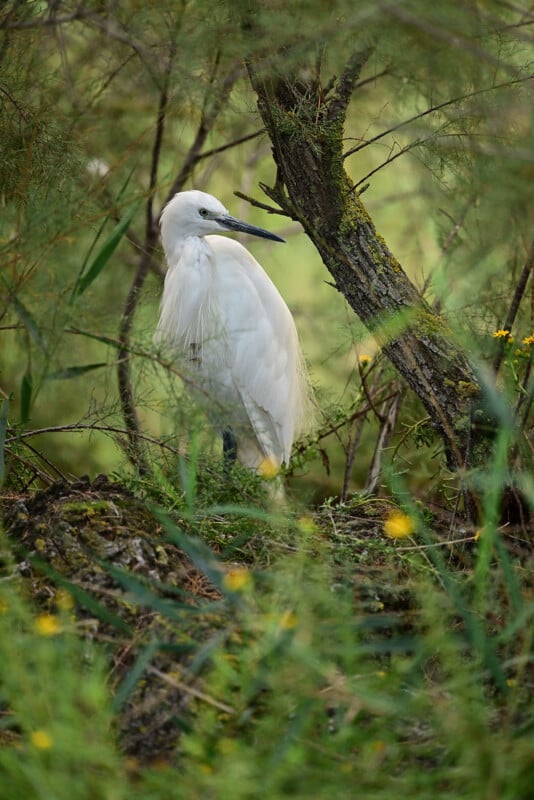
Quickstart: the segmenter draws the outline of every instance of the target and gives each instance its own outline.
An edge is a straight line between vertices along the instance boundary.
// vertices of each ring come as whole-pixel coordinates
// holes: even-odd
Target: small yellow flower
[[[279,465],[274,458],[270,457],[265,457],[260,464],[258,468],[258,473],[263,479],[269,480],[275,478],[278,474],[280,469]]]
[[[235,568],[230,570],[224,575],[223,582],[224,587],[229,590],[235,592],[242,591],[251,581],[251,576],[249,571],[244,568]]]
[[[367,365],[372,361],[372,357],[368,354],[363,353],[358,356],[358,359],[359,363],[362,367]]]
[[[510,330],[508,329],[499,329],[493,333],[493,338],[508,338],[510,334]]]
[[[387,672],[383,670],[380,670],[376,672],[376,676],[381,678],[385,678],[387,676]]]
[[[52,614],[42,614],[37,617],[35,621],[35,628],[38,634],[45,636],[52,636],[58,634],[61,630],[61,624],[57,616]]]
[[[483,533],[483,529],[477,529],[474,535],[473,539],[476,543],[479,540]]]
[[[74,601],[73,597],[71,593],[64,589],[59,589],[56,594],[55,603],[58,609],[62,611],[70,611],[74,606]]]
[[[523,337],[522,343],[527,346],[534,344],[534,334],[531,335],[524,338]]]
[[[409,536],[414,533],[415,527],[413,519],[406,514],[400,511],[395,511],[390,513],[384,522],[384,533],[391,538],[403,538]]]
[[[298,618],[295,612],[291,610],[287,610],[282,613],[280,618],[279,625],[282,630],[290,630],[296,627],[298,623]]]
[[[45,731],[41,730],[37,730],[32,732],[30,736],[30,740],[33,746],[39,749],[43,750],[47,750],[52,748],[53,744],[53,740],[51,736]]]

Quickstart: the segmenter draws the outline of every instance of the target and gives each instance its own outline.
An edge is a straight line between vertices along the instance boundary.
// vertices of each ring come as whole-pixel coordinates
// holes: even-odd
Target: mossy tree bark
[[[266,73],[253,63],[248,64],[250,78],[258,99],[258,108],[272,143],[274,158],[278,169],[276,186],[262,188],[288,215],[299,221],[319,252],[337,287],[363,322],[376,338],[393,364],[422,402],[444,442],[448,461],[452,467],[478,466],[486,460],[490,451],[491,426],[473,426],[474,416],[480,415],[481,387],[477,376],[445,321],[431,309],[411,282],[375,227],[344,167],[342,146],[347,107],[362,68],[371,53],[367,50],[352,56],[341,77],[326,90],[314,79],[303,79],[301,75],[314,74],[314,70],[300,70],[298,75]]]

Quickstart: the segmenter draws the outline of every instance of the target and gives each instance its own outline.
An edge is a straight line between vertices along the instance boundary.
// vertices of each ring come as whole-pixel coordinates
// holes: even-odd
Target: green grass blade
[[[31,313],[17,296],[4,277],[0,275],[9,295],[15,311],[19,319],[26,329],[30,337],[41,351],[47,355],[47,347],[44,338],[38,325]]]
[[[141,199],[131,206],[129,210],[123,217],[115,227],[94,258],[87,270],[77,282],[73,290],[71,297],[71,303],[75,301],[96,279],[109,261],[111,257],[131,223],[141,204]]]
[[[132,636],[132,629],[123,619],[116,614],[112,612],[100,603],[88,592],[84,590],[61,575],[62,574],[40,558],[30,555],[29,560],[38,570],[53,580],[55,584],[64,588],[72,595],[77,603],[84,607],[102,621],[128,636]]]
[[[148,607],[167,619],[177,622],[182,622],[184,613],[189,614],[205,613],[208,609],[204,606],[201,610],[194,606],[161,597],[153,588],[153,584],[149,584],[126,571],[106,562],[98,562],[102,569],[109,573],[132,597],[132,602],[139,607]]]
[[[52,373],[47,376],[47,380],[64,380],[76,378],[88,372],[108,366],[107,362],[100,362],[96,363],[77,366],[71,366],[63,368]]]
[[[70,302],[72,303],[76,296],[79,283],[85,271],[90,258],[106,226],[111,218],[109,213],[102,221],[94,238],[88,250],[78,273],[74,287],[71,295]],[[135,166],[128,175],[115,200],[115,205],[118,206],[129,184],[135,170]]]
[[[159,644],[157,639],[148,643],[146,647],[141,650],[133,666],[126,675],[122,682],[119,686],[112,702],[114,712],[118,713],[135,689],[144,672],[159,648]]]
[[[179,529],[166,513],[163,509],[154,508],[154,514],[164,527],[166,532],[167,538],[183,550],[195,565],[214,585],[218,590],[223,591],[223,585],[222,581],[224,572],[215,554],[206,543],[199,539],[185,534]]]
[[[5,477],[5,444],[7,428],[7,420],[9,408],[9,401],[5,398],[0,405],[0,486],[2,485]]]
[[[33,386],[33,379],[30,367],[29,366],[22,379],[21,384],[20,409],[20,420],[22,424],[26,424],[29,421],[31,409]]]

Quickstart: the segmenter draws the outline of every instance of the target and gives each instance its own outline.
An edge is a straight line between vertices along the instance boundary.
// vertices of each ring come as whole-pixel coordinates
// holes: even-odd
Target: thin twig
[[[177,192],[181,191],[185,183],[199,160],[208,156],[200,152],[224,103],[230,94],[238,74],[234,67],[225,77],[217,91],[215,98],[208,109],[203,109],[198,129],[180,170],[169,190],[163,206],[167,204]],[[212,86],[207,91],[212,92],[216,91]]]
[[[232,148],[254,139],[265,133],[265,128],[260,128],[254,132],[244,135],[224,144],[206,151],[205,151],[198,156],[197,160],[200,161],[213,156],[224,152]]]
[[[169,685],[206,703],[230,715],[234,715],[236,711],[233,707],[221,702],[199,690],[180,681],[174,677],[163,672],[153,666],[149,666],[147,671],[156,676]]]
[[[123,435],[129,438],[131,432],[126,429],[113,426],[90,423],[72,423],[58,426],[52,426],[21,432],[6,438],[5,445],[15,442],[23,440],[47,433],[63,433],[87,431],[93,431],[111,434],[118,434]],[[160,439],[156,439],[145,434],[137,433],[136,435],[141,439],[151,444],[155,444],[161,448],[169,451],[176,455],[182,455],[180,450],[164,442]]]
[[[240,191],[235,191],[234,194],[237,197],[249,203],[254,207],[259,208],[266,211],[270,214],[274,214],[279,215],[290,218],[288,214],[285,212],[272,206],[263,203],[244,193]]]
[[[368,146],[380,140],[386,136],[414,122],[451,105],[458,103],[464,100],[473,98],[482,94],[503,88],[507,88],[518,83],[522,83],[534,79],[534,73],[525,77],[516,79],[461,95],[430,107],[423,112],[417,114],[395,125],[358,145],[344,153],[343,158],[347,158]]]
[[[129,352],[128,348],[132,325],[141,290],[149,270],[153,253],[157,245],[158,233],[153,211],[154,194],[157,182],[157,177],[168,102],[168,90],[176,48],[174,40],[171,45],[167,62],[163,86],[160,93],[157,115],[156,128],[152,152],[148,197],[146,208],[145,239],[138,268],[127,296],[119,330],[119,338],[121,345],[119,352],[119,362],[117,374],[120,400],[127,430],[130,431],[128,439],[131,450],[128,454],[131,462],[143,474],[149,473],[149,468],[145,453],[139,446],[138,434],[140,427],[132,385]]]
[[[385,449],[389,447],[404,396],[399,390],[388,403],[383,405],[385,410],[382,415],[383,421],[376,441],[375,448],[370,468],[369,467],[365,488],[366,492],[373,495],[376,491],[381,472],[381,465],[382,455]]]
[[[431,140],[437,135],[433,133],[429,136],[424,138],[418,139],[402,148],[399,152],[392,156],[391,155],[383,162],[364,176],[354,184],[353,190],[365,183],[371,177],[386,166],[390,164],[402,155]]]
[[[355,457],[357,452],[366,419],[366,415],[362,415],[353,421],[353,426],[349,436],[345,466],[344,470],[343,483],[341,493],[341,502],[343,503],[347,500],[350,484]]]

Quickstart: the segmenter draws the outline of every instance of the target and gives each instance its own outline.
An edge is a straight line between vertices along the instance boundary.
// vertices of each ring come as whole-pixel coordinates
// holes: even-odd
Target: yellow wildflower
[[[249,571],[244,568],[235,568],[230,570],[224,575],[223,582],[224,587],[230,591],[237,592],[242,591],[251,581],[251,576]]]
[[[290,630],[296,627],[298,623],[298,618],[294,611],[290,610],[287,610],[282,613],[280,620],[280,627],[284,630]]]
[[[42,750],[47,750],[53,747],[53,740],[51,736],[45,731],[41,730],[37,730],[32,732],[30,738],[32,744],[35,747]]]
[[[534,344],[534,334],[531,335],[524,338],[523,337],[522,343],[527,346]]]
[[[362,366],[366,366],[368,364],[372,361],[372,357],[368,354],[363,353],[358,356],[358,360],[360,365]]]
[[[384,533],[391,538],[403,538],[409,536],[414,533],[415,527],[413,519],[402,511],[392,511],[384,522]]]
[[[40,614],[35,621],[35,628],[38,634],[45,636],[52,636],[58,634],[61,630],[61,626],[60,621],[56,615],[50,614]]]
[[[258,470],[259,475],[263,478],[267,480],[275,478],[278,475],[280,467],[273,457],[265,457],[260,464]]]
[[[510,330],[508,329],[499,329],[493,333],[493,338],[508,338],[510,335]]]

